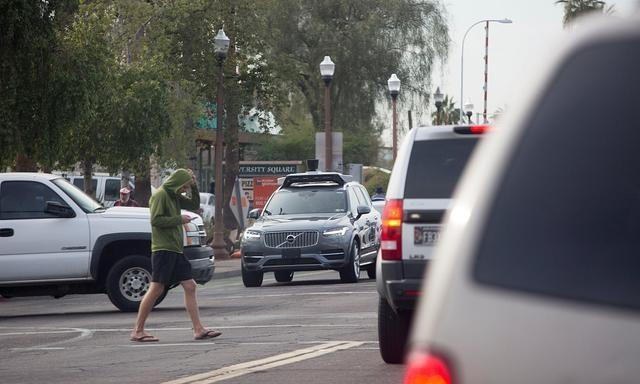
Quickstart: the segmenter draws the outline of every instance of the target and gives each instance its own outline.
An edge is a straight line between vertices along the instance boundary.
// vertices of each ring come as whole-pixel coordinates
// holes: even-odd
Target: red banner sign
[[[278,187],[277,181],[278,177],[268,176],[258,176],[253,178],[253,207],[263,209],[271,195]]]

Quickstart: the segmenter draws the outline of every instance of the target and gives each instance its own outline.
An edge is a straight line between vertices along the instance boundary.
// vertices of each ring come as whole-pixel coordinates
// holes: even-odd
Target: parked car
[[[104,206],[107,207],[112,207],[119,198],[119,192],[121,188],[121,176],[106,176],[94,175],[92,178],[92,188],[95,193],[96,200]],[[80,189],[84,191],[84,176],[80,175],[66,175],[65,178]],[[130,197],[135,199],[135,185],[133,181],[129,181],[128,186],[129,190],[133,191]]]
[[[366,189],[360,184],[353,181],[351,176],[330,172],[318,172],[313,170],[305,173],[291,174],[279,180],[281,186],[272,194],[263,210],[255,209],[248,215],[257,221],[244,232],[241,244],[241,259],[242,277],[245,287],[256,287],[262,284],[264,273],[273,272],[278,282],[290,282],[295,271],[326,270],[338,270],[342,282],[353,283],[358,281],[361,268],[366,269],[370,278],[375,278],[375,263],[380,237],[380,216],[373,208]],[[315,170],[316,162],[307,168]]]
[[[210,193],[200,192],[200,207],[202,210],[202,217],[205,223],[212,223],[214,218],[215,210],[215,195]]]
[[[399,363],[403,361],[409,329],[416,303],[421,293],[420,288],[424,272],[433,258],[433,251],[440,235],[442,218],[452,202],[451,196],[473,150],[487,128],[483,125],[468,125],[452,126],[448,125],[413,128],[405,137],[394,165],[388,186],[382,219],[381,249],[377,267],[377,289],[379,293],[378,316],[378,337],[381,356],[386,363]]]
[[[148,208],[115,207],[107,209],[60,176],[37,173],[0,173],[0,293],[3,297],[51,295],[57,298],[69,294],[106,293],[114,305],[123,311],[136,311],[143,296],[148,290],[151,279],[151,264],[150,260],[151,236],[150,214]],[[212,248],[205,246],[206,235],[201,217],[192,212],[182,211],[194,219],[184,225],[184,253],[191,264],[195,281],[203,285],[212,278],[216,266]]]
[[[636,107],[640,104],[640,18],[582,26],[586,31],[575,31],[574,40],[554,57],[539,58],[551,67],[542,72],[541,80],[527,88],[524,101],[477,150],[461,183],[440,244],[436,252],[434,267],[428,274],[412,334],[406,384],[431,382],[446,383],[637,383],[640,376],[640,182],[640,133],[635,122]]]

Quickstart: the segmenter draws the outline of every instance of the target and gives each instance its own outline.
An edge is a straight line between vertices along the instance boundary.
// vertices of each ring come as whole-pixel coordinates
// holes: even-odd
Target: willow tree
[[[62,97],[65,91],[65,80],[57,53],[60,44],[59,34],[68,24],[70,16],[77,6],[77,1],[5,1],[0,3],[0,170],[9,165],[20,171],[36,170],[38,168],[51,169],[60,150],[65,123],[68,116],[63,112]]]
[[[318,66],[326,54],[337,64],[332,86],[331,105],[334,129],[344,133],[345,162],[373,163],[377,153],[382,126],[377,115],[377,106],[388,99],[387,80],[392,73],[396,73],[402,80],[401,100],[413,109],[426,109],[429,98],[431,72],[435,63],[446,58],[450,39],[442,5],[436,0],[415,1],[409,0],[278,0],[268,14],[270,49],[266,52],[268,61],[276,64],[285,74],[284,78],[292,95],[302,95],[306,101],[309,114],[317,130],[323,126],[323,87]]]

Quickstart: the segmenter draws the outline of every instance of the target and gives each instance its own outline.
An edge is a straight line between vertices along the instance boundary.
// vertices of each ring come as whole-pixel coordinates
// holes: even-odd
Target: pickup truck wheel
[[[292,271],[276,271],[275,273],[274,271],[274,276],[277,282],[291,282],[295,273]]]
[[[360,273],[360,257],[358,248],[357,243],[354,242],[351,247],[349,261],[347,265],[342,269],[340,271],[340,278],[342,282],[347,283],[354,283],[358,282]]]
[[[107,276],[106,285],[108,297],[117,308],[124,312],[134,312],[138,310],[141,301],[144,295],[149,289],[151,281],[151,265],[150,258],[139,255],[132,255],[124,258],[113,265]],[[158,305],[166,296],[168,289],[167,288],[154,304]]]
[[[251,271],[246,270],[242,265],[242,279],[245,287],[260,287],[262,284],[264,275],[263,272]]]
[[[385,298],[380,297],[378,308],[378,329],[379,347],[381,355],[384,361],[389,364],[402,364],[404,359],[405,351],[409,329],[411,316],[407,313],[395,313]]]

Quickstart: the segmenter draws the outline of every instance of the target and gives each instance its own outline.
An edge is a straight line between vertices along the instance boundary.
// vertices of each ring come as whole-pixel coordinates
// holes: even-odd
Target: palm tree
[[[460,109],[455,107],[455,103],[452,97],[445,96],[442,103],[440,110],[440,114],[438,117],[438,111],[432,112],[432,124],[435,125],[439,124],[444,125],[449,124],[453,124],[458,122],[460,118]]]
[[[597,0],[556,0],[555,4],[564,4],[564,11],[563,24],[566,26],[579,17],[594,11],[602,13],[613,13],[613,5],[607,6],[605,1]]]

